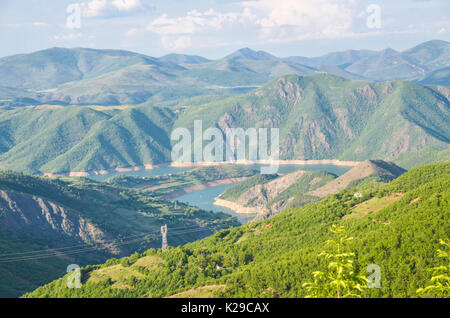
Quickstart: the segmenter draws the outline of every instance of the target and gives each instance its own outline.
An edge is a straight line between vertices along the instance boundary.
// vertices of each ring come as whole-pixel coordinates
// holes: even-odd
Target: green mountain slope
[[[143,251],[151,247],[158,247],[161,243],[160,227],[167,224],[169,228],[178,229],[168,235],[169,244],[174,246],[193,241],[211,234],[218,230],[239,224],[236,220],[224,214],[202,211],[179,202],[175,203],[137,191],[94,182],[87,179],[59,179],[43,178],[8,172],[0,171],[0,297],[16,297],[52,280],[65,273],[67,266],[71,264],[85,265],[105,262],[108,258],[126,256],[136,251]]]
[[[392,49],[386,49],[375,56],[371,56],[365,59],[356,62],[346,67],[345,70],[365,77],[381,81],[390,80],[394,78],[400,80],[415,80],[424,77],[428,70],[427,68],[408,57]]]
[[[338,177],[323,171],[299,171],[285,175],[257,175],[246,180],[229,188],[221,195],[217,201],[219,205],[227,206],[238,212],[246,211],[253,211],[257,213],[256,220],[263,220],[277,214],[281,211],[289,208],[293,208],[305,205],[305,204],[318,201],[322,198],[358,184],[373,182],[385,182],[393,180],[406,171],[392,163],[379,160],[368,160],[359,164],[344,174]]]
[[[429,87],[410,82],[393,82],[381,83],[357,82],[326,74],[315,74],[303,77],[294,75],[283,76],[250,93],[221,99],[217,96],[207,96],[184,100],[179,103],[162,103],[160,108],[145,103],[141,106],[104,107],[100,106],[58,106],[0,107],[0,168],[37,173],[58,173],[96,171],[169,162],[171,149],[170,136],[173,128],[182,127],[192,128],[194,120],[202,119],[204,128],[217,127],[224,131],[229,127],[280,127],[280,159],[337,159],[362,161],[371,158],[402,162],[406,160],[409,167],[425,162],[425,155],[417,155],[423,148],[430,147],[438,152],[447,150],[450,138],[449,92],[445,86]]]
[[[228,188],[223,194],[218,197],[215,204],[229,207],[239,213],[253,213],[258,214],[257,219],[260,220],[267,218],[276,214],[287,207],[295,207],[303,205],[307,203],[317,201],[316,197],[307,195],[308,192],[321,186],[334,179],[335,176],[325,172],[319,171],[308,171],[300,170],[295,172],[284,175],[262,175],[253,177],[241,183]]]
[[[324,74],[317,74],[304,77],[291,75],[282,77],[248,94],[209,103],[192,109],[188,109],[176,120],[175,127],[191,127],[194,120],[203,120],[203,127],[217,127],[224,131],[229,127],[280,127],[280,159],[324,159],[337,158],[347,160],[365,160],[369,158],[394,159],[400,154],[415,152],[427,146],[433,146],[441,150],[448,148],[450,139],[450,103],[448,97],[438,89],[422,86],[409,82],[370,83],[349,81],[335,76]]]
[[[342,190],[356,185],[370,181],[385,182],[391,181],[407,171],[391,162],[388,162],[380,160],[366,160],[368,161],[361,162],[349,171],[344,174],[320,187],[312,190],[307,194],[321,198],[328,196],[328,195],[337,193]]]
[[[448,85],[450,82],[450,67],[444,67],[446,68],[438,69],[428,74],[427,75],[424,79],[419,82],[423,84],[440,85]]]
[[[33,107],[21,108],[0,112],[0,129],[2,133],[0,137],[0,159],[2,168],[31,172],[58,172],[99,170],[120,167],[141,166],[145,164],[166,162],[170,156],[170,144],[169,135],[174,116],[173,112],[164,108],[143,107],[118,109],[82,107]]]
[[[450,164],[438,164],[416,168],[387,184],[369,184],[330,196],[317,203],[285,211],[270,219],[219,232],[209,238],[164,252],[160,250],[150,250],[124,262],[132,265],[125,268],[119,261],[110,262],[100,266],[90,266],[82,270],[82,280],[84,284],[80,289],[67,289],[64,277],[38,289],[25,297],[163,297],[175,295],[185,292],[192,297],[201,292],[201,296],[250,297],[303,297],[308,294],[302,284],[312,280],[312,272],[325,269],[328,263],[320,254],[326,247],[326,241],[332,237],[328,229],[332,224],[343,225],[354,238],[350,247],[356,254],[354,261],[358,272],[365,274],[367,265],[376,264],[381,268],[381,289],[369,289],[364,292],[363,297],[416,297],[417,288],[425,286],[430,278],[429,268],[441,264],[435,252],[439,245],[439,239],[449,239]],[[359,198],[352,195],[357,189],[364,195]]]
[[[159,59],[127,51],[113,50],[99,50],[79,48],[70,49],[60,48],[53,48],[33,53],[10,56],[0,59],[0,86],[24,89],[29,89],[40,94],[33,96],[41,103],[97,104],[106,105],[118,105],[127,103],[138,104],[149,100],[156,101],[176,99],[215,93],[229,93],[234,91],[220,88],[209,88],[207,83],[199,82],[183,73],[186,68],[172,61],[170,57]],[[20,99],[27,96],[19,92],[11,98],[6,94],[0,96],[8,100],[10,104],[20,103]]]
[[[414,60],[416,62],[426,66],[428,69],[433,70],[439,69],[448,66],[450,55],[450,47],[449,42],[440,40],[432,40],[420,44],[410,49],[403,51],[402,55]]]

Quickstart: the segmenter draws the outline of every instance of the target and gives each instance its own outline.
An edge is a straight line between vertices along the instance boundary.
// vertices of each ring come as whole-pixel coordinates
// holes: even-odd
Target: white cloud
[[[96,17],[102,15],[108,8],[108,1],[106,0],[93,0],[82,7],[84,7],[83,14],[86,17]]]
[[[231,25],[237,22],[241,22],[252,17],[251,16],[247,9],[240,13],[233,12],[225,13],[216,12],[212,9],[210,9],[202,13],[196,10],[189,11],[185,16],[174,18],[169,18],[167,14],[163,14],[152,22],[146,29],[152,32],[161,35],[171,35],[192,34],[213,29],[217,30],[222,28],[226,25]]]
[[[191,47],[200,47],[206,43],[210,46],[216,44],[216,39],[226,42],[242,40],[246,43],[283,43],[314,39],[358,38],[411,32],[411,29],[402,30],[387,28],[380,30],[374,30],[368,29],[366,24],[367,14],[365,6],[355,0],[249,0],[236,4],[238,8],[231,12],[221,12],[211,9],[204,11],[192,10],[181,16],[174,17],[164,13],[152,21],[147,27],[147,31],[159,35],[162,45],[167,49],[174,50]],[[386,18],[382,21],[388,26],[394,22]],[[440,32],[447,32],[446,28]]]
[[[254,0],[245,2],[242,5],[259,13],[255,23],[261,27],[261,35],[265,38],[293,38],[298,39],[339,37],[345,32],[349,31],[352,25],[353,19],[356,14],[351,8],[352,1],[322,0],[317,0],[313,1],[307,0]]]
[[[120,11],[129,11],[134,10],[140,7],[141,7],[141,1],[139,0],[114,0],[112,3],[112,5],[118,9]]]
[[[173,43],[177,41],[185,45],[192,43],[196,36],[240,25],[240,29],[245,29],[248,36],[251,32],[262,41],[273,41],[277,42],[321,38],[335,38],[344,37],[346,33],[350,33],[354,18],[357,19],[360,11],[356,11],[351,8],[356,2],[351,0],[250,0],[240,3],[242,11],[234,12],[218,12],[212,9],[202,12],[195,10],[187,12],[184,16],[176,17],[170,17],[165,13],[161,15],[150,23],[147,30],[160,36],[164,47],[171,47]],[[190,35],[189,39],[184,37]]]
[[[55,35],[50,37],[50,40],[59,41],[67,41],[79,39],[82,37],[82,33],[68,33],[70,34],[60,35]]]
[[[167,14],[163,14],[154,20],[148,25],[147,30],[160,36],[162,45],[167,49],[174,50],[178,50],[190,47],[193,41],[192,35],[200,33],[207,33],[213,30],[220,30],[238,23],[244,24],[256,18],[247,7],[241,12],[231,12],[225,13],[217,12],[212,9],[202,12],[195,10],[189,11],[185,16],[174,18],[170,18]]]
[[[120,14],[121,15],[133,12],[143,7],[141,1],[142,0],[115,0],[111,1],[105,0],[93,0],[87,3],[82,3],[83,9],[83,15],[86,17],[91,17],[112,16]]]

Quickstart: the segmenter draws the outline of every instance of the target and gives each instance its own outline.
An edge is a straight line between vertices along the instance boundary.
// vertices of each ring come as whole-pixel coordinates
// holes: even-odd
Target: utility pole
[[[163,251],[167,250],[168,246],[167,238],[167,234],[168,230],[167,229],[167,225],[165,225],[161,227],[162,241],[162,249]]]

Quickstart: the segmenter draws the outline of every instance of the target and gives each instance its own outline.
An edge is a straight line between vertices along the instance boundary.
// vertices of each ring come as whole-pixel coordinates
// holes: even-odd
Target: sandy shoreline
[[[229,201],[217,198],[216,197],[214,204],[215,205],[227,208],[239,214],[258,214],[259,212],[260,211],[256,208],[250,207],[245,207],[236,203]]]
[[[202,167],[217,166],[229,164],[250,165],[258,164],[263,165],[324,165],[347,166],[353,167],[361,162],[354,161],[343,161],[331,159],[326,159],[324,160],[280,160],[276,162],[270,161],[239,161],[234,163],[224,162],[211,162],[189,163],[178,163],[174,162],[170,163],[154,164],[148,164],[141,166],[137,166],[125,168],[114,168],[105,170],[59,173],[42,173],[42,175],[50,177],[57,176],[84,177],[100,175],[104,175],[117,172],[121,173],[145,170],[151,170],[164,167]]]
[[[242,177],[238,178],[231,178],[219,180],[208,182],[184,189],[175,191],[167,195],[163,196],[166,199],[174,199],[181,196],[192,192],[202,190],[211,187],[235,183],[243,181],[247,179],[247,177]]]

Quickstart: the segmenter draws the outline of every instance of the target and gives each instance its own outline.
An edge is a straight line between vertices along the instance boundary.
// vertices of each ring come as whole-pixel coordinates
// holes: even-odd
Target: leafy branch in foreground
[[[429,269],[432,273],[432,278],[430,279],[431,285],[424,288],[420,288],[415,292],[419,295],[424,295],[447,298],[450,297],[450,255],[448,251],[450,247],[450,241],[440,240],[440,244],[444,246],[447,251],[439,249],[436,252],[438,257],[442,258],[447,260],[447,265],[443,265]]]
[[[302,284],[310,293],[305,297],[310,298],[344,298],[361,297],[362,290],[368,287],[366,286],[367,279],[365,276],[356,274],[354,268],[353,260],[355,253],[345,251],[346,244],[354,238],[344,236],[345,228],[334,225],[329,230],[336,235],[336,240],[331,240],[327,241],[327,245],[331,245],[336,249],[332,252],[323,252],[318,256],[322,256],[330,261],[328,265],[328,272],[317,271],[313,272],[314,281]]]

